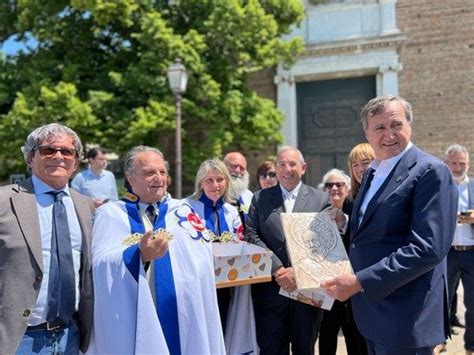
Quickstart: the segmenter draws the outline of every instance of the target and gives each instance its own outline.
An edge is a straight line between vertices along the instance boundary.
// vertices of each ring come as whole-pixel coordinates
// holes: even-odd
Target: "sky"
[[[24,42],[19,42],[17,41],[15,36],[13,36],[6,40],[0,48],[0,50],[7,55],[14,55],[20,51],[25,51],[28,49],[27,48]],[[35,47],[37,45],[37,41],[34,39],[30,37],[26,42],[27,43],[31,46]]]

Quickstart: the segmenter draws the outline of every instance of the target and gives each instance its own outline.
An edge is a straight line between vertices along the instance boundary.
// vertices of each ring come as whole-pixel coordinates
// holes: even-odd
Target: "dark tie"
[[[239,196],[239,199],[234,203],[231,204],[236,207],[238,211],[239,215],[243,227],[244,235],[246,231],[246,220],[245,215],[242,209],[243,201],[241,203],[241,199]]]
[[[221,235],[221,230],[219,216],[218,211],[218,207],[216,206],[212,206],[213,212],[213,216],[216,235],[219,236]]]
[[[153,205],[149,205],[146,209],[146,214],[149,220],[153,226],[154,226],[157,216],[155,207]]]
[[[364,198],[369,188],[370,188],[371,182],[372,181],[374,177],[375,169],[371,168],[369,168],[367,172],[367,176],[366,180],[363,184],[362,187],[362,191],[359,192],[360,196],[360,204],[362,204],[364,200]]]
[[[52,225],[51,248],[51,253],[48,290],[48,306],[47,321],[51,322],[59,318],[66,324],[70,323],[71,318],[75,312],[75,276],[70,235],[66,209],[62,199],[67,194],[63,191],[52,191],[47,193],[54,196]]]

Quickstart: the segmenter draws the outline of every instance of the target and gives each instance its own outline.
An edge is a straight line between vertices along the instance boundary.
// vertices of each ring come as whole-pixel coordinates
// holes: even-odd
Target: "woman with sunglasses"
[[[274,161],[269,160],[264,162],[258,167],[256,175],[257,181],[260,189],[265,189],[274,186],[278,183],[276,176],[276,167]]]
[[[363,355],[367,354],[367,350],[365,340],[358,331],[353,316],[350,301],[340,302],[335,299],[332,309],[323,313],[323,319],[321,323],[319,337],[319,355],[335,355],[337,350],[338,333],[341,328],[344,336],[348,355]],[[323,183],[324,189],[329,195],[331,205],[336,208],[342,209],[344,213],[350,216],[352,208],[351,182],[351,178],[341,170],[337,169],[332,169],[323,176]],[[350,238],[349,228],[342,237],[346,250],[348,250]],[[360,174],[360,180],[356,180],[360,187],[360,183],[363,173],[358,172],[358,179]],[[351,174],[354,180],[354,173],[351,169]],[[351,160],[349,157],[349,163],[351,167]]]
[[[342,209],[344,202],[349,195],[350,185],[351,184],[350,177],[341,170],[337,169],[330,169],[323,177],[323,182],[324,189],[329,195],[331,206],[337,208]]]

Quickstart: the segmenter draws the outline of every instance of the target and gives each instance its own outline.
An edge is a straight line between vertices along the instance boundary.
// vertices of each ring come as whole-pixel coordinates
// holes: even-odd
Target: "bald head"
[[[247,171],[247,163],[246,159],[241,153],[237,152],[229,152],[224,158],[224,162],[231,176],[239,177],[243,177]]]

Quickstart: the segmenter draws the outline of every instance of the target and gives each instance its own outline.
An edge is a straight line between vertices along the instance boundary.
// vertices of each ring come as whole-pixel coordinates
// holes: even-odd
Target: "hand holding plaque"
[[[318,213],[285,213],[281,214],[281,218],[287,246],[287,250],[294,270],[297,287],[297,291],[306,295],[317,293],[317,299],[323,299],[328,297],[321,288],[321,283],[327,280],[332,279],[341,275],[354,275],[351,266],[336,224],[329,211]],[[325,302],[318,302],[319,306]],[[333,305],[331,301],[329,308]]]

